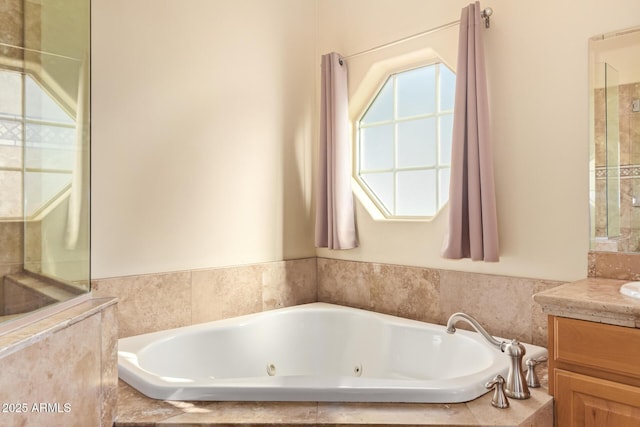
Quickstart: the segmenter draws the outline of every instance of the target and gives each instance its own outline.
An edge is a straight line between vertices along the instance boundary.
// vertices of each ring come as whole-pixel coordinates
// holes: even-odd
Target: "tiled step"
[[[24,273],[11,274],[4,277],[4,307],[3,316],[12,315],[27,312],[58,302],[67,300],[81,293],[72,287],[48,278],[24,272]]]
[[[8,321],[21,316],[23,314],[13,314],[11,315],[1,315],[0,318],[0,322]]]

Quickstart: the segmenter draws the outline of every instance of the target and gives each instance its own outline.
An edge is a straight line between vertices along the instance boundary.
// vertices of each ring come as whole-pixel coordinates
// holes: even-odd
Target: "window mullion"
[[[398,173],[398,136],[398,105],[397,82],[397,77],[395,74],[393,77],[393,113],[394,125],[393,140],[394,156],[393,187],[394,191],[393,204],[394,202],[393,211],[393,215],[397,215],[398,195],[398,181],[397,177]]]
[[[424,114],[402,117],[401,119],[400,117],[389,120],[375,122],[364,124],[360,124],[360,128],[362,129],[380,126],[389,124],[407,122],[423,119],[435,117],[439,114],[436,113],[427,113],[429,114]]]
[[[379,169],[364,169],[360,170],[361,175],[362,174],[386,173],[390,173],[396,171],[403,172],[418,171],[435,170],[443,168],[448,167],[447,165],[434,165],[432,166],[413,166],[393,168]]]
[[[436,130],[436,155],[435,162],[436,160],[435,181],[435,196],[436,206],[440,206],[440,157],[441,149],[440,108],[441,85],[440,84],[440,65],[436,63],[435,72],[436,70],[435,88],[436,116],[435,120]]]

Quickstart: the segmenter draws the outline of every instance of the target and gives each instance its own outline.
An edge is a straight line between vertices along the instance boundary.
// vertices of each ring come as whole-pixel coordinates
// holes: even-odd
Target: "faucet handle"
[[[536,388],[540,387],[540,383],[537,375],[535,369],[537,365],[548,361],[548,356],[543,356],[536,359],[527,359],[525,363],[528,367],[526,375],[526,382],[528,386],[532,388]]]
[[[491,402],[492,406],[499,408],[509,408],[509,402],[504,390],[505,380],[501,375],[496,375],[492,381],[486,383],[485,387],[490,390],[493,389],[494,393]]]

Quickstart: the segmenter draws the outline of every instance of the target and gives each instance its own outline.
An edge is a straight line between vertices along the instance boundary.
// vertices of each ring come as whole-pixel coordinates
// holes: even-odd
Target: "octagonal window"
[[[356,179],[385,216],[391,218],[416,217],[423,218],[435,216],[448,200],[454,98],[455,94],[455,75],[443,62],[401,72],[389,76],[357,123]]]

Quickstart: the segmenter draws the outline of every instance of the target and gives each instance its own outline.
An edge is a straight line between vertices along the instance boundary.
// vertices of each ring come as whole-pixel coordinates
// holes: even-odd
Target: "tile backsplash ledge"
[[[603,278],[636,281],[640,280],[640,254],[634,253],[602,252],[593,251],[588,254],[588,277],[595,278]]]

